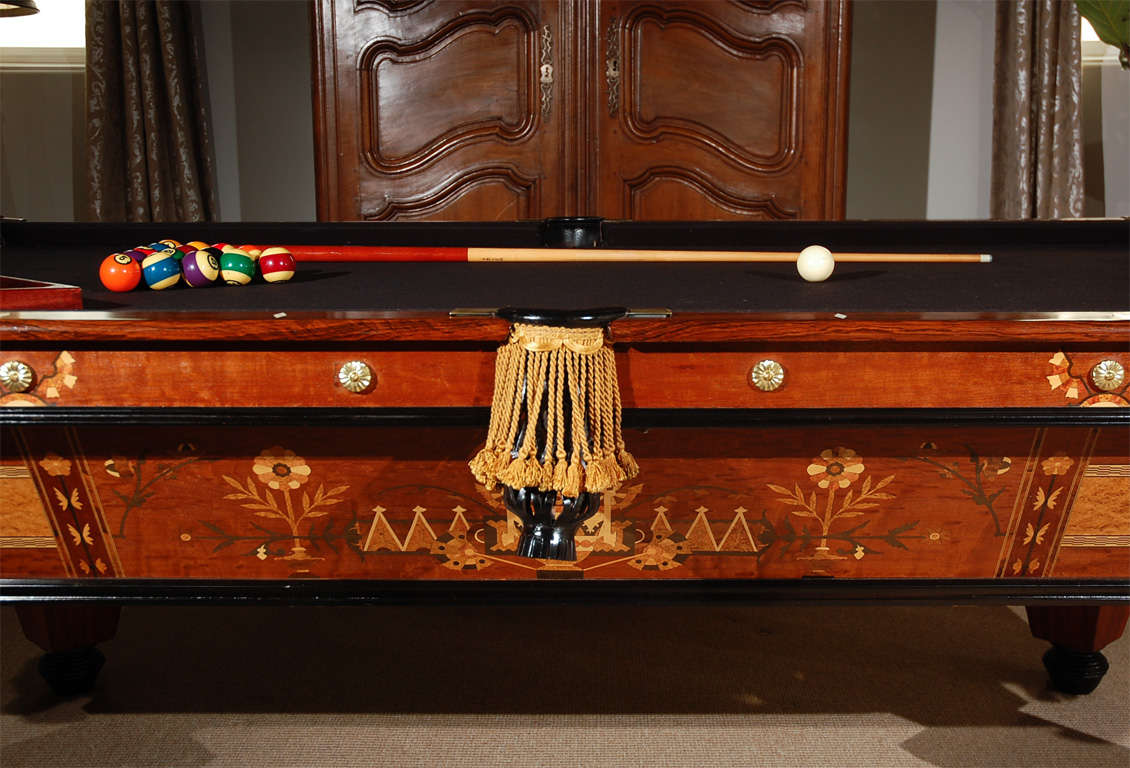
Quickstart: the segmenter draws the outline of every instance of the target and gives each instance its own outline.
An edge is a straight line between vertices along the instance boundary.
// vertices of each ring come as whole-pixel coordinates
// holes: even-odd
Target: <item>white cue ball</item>
[[[797,271],[804,280],[811,282],[825,281],[834,271],[835,262],[832,252],[825,247],[818,245],[812,245],[803,249],[797,257]]]

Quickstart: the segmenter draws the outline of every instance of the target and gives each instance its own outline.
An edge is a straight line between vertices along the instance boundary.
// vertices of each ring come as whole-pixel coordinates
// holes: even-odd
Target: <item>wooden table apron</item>
[[[32,391],[2,399],[4,429],[0,476],[0,577],[211,579],[419,579],[423,580],[642,579],[1121,579],[1130,573],[1130,434],[1122,416],[1073,418],[1084,406],[1126,406],[1128,391],[1099,392],[1087,374],[1100,359],[1115,359],[1130,367],[1125,320],[1027,321],[1018,317],[876,318],[697,316],[618,322],[613,330],[631,448],[641,463],[642,475],[610,494],[579,536],[577,563],[548,562],[516,557],[517,521],[505,511],[497,492],[475,484],[465,464],[482,441],[492,386],[494,348],[506,333],[505,323],[430,315],[342,317],[294,313],[283,319],[181,315],[104,318],[95,313],[22,313],[2,318],[3,355],[26,361],[37,373]],[[340,365],[364,360],[376,375],[372,389],[355,395],[335,382]],[[763,358],[783,364],[785,384],[765,393],[750,385],[750,370]],[[1044,420],[936,418],[973,410],[1067,414]],[[935,418],[875,423],[882,409],[930,409]],[[264,416],[226,425],[222,414],[250,407]],[[818,408],[837,418],[788,421]],[[399,426],[376,417],[395,412],[412,422]],[[159,416],[169,408],[187,409],[163,425]],[[778,414],[763,424],[748,416],[757,413]]]

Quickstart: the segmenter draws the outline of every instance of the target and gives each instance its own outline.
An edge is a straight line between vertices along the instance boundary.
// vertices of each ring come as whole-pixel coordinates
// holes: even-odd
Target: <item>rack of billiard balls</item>
[[[285,248],[277,246],[262,248],[250,245],[235,246],[225,243],[208,244],[198,241],[182,244],[175,240],[166,239],[107,256],[99,266],[100,283],[113,292],[128,292],[143,284],[154,290],[164,290],[182,283],[194,288],[207,287],[219,283],[238,286],[250,283],[257,274],[267,283],[288,282],[295,274],[296,264],[293,255]]]

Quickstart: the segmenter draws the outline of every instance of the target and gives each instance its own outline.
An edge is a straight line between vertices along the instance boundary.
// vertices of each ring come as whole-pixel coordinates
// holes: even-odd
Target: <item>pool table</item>
[[[1107,666],[1100,649],[1120,635],[1130,614],[1130,231],[1128,221],[650,223],[589,220],[581,222],[254,224],[55,224],[3,221],[3,274],[81,295],[82,309],[16,309],[17,295],[0,289],[0,364],[9,364],[0,399],[0,599],[16,602],[26,634],[49,652],[40,667],[58,691],[89,687],[99,664],[95,644],[113,635],[119,605],[136,602],[715,601],[868,601],[1025,604],[1034,634],[1053,643],[1045,659],[1054,686],[1078,693],[1095,688]],[[565,311],[614,306],[632,310],[606,329],[615,354],[627,441],[641,474],[610,492],[577,531],[572,561],[518,556],[522,522],[466,466],[485,436],[497,350],[510,328],[493,310],[513,306]],[[579,246],[567,264],[302,261],[288,283],[111,293],[98,284],[98,265],[107,254],[163,238],[302,246],[509,247]],[[796,251],[811,243],[840,252],[989,253],[991,264],[840,264],[827,282],[805,283],[788,263],[608,263],[591,259],[600,248]],[[339,374],[354,363],[364,366],[364,387],[349,387]]]

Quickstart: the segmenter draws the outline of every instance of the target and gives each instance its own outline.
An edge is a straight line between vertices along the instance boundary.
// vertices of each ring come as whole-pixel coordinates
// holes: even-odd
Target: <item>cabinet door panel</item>
[[[537,123],[537,88],[526,42],[531,32],[517,15],[505,15],[498,19],[487,17],[454,25],[414,45],[383,41],[372,44],[360,54],[362,136],[364,156],[376,170],[390,172],[413,167],[485,137],[512,141],[529,138]],[[464,62],[475,60],[475,68],[463,73]]]
[[[632,77],[625,89],[625,129],[630,138],[643,141],[668,137],[720,154],[753,170],[767,172],[785,169],[798,156],[795,117],[801,54],[783,37],[747,41],[731,37],[707,16],[672,16],[667,20],[658,8],[631,16],[631,27],[624,30],[626,68]]]
[[[846,51],[845,13],[842,3],[766,2],[736,3],[703,0],[691,3],[610,2],[599,5],[597,24],[604,29],[601,50],[602,94],[590,100],[595,110],[596,211],[605,216],[638,219],[836,218],[842,215],[842,150],[844,126],[842,61]]]
[[[370,219],[423,221],[428,220],[477,221],[486,219],[505,220],[536,218],[541,216],[539,179],[524,176],[507,166],[478,164],[464,171],[447,167],[441,163],[434,169],[438,172],[416,174],[414,187],[424,191],[413,193],[411,189],[402,189],[394,196],[388,195],[384,187],[388,182],[368,180],[361,184],[362,211]],[[482,212],[491,212],[489,218]]]
[[[846,0],[768,0],[647,3],[629,0],[466,0],[316,0],[316,128],[320,219],[496,220],[557,215],[590,215],[630,219],[750,219],[841,218],[846,97]]]
[[[766,220],[795,218],[795,211],[779,209],[773,197],[740,196],[734,195],[716,185],[704,174],[673,166],[651,167],[638,177],[624,181],[624,208],[628,218],[635,220],[677,220],[700,221],[738,219],[751,219]]]
[[[561,27],[557,2],[397,2],[321,0],[317,7],[319,39],[318,64],[319,217],[323,219],[493,219],[538,216],[561,211],[559,202],[566,175],[561,167],[561,101],[560,90]]]

